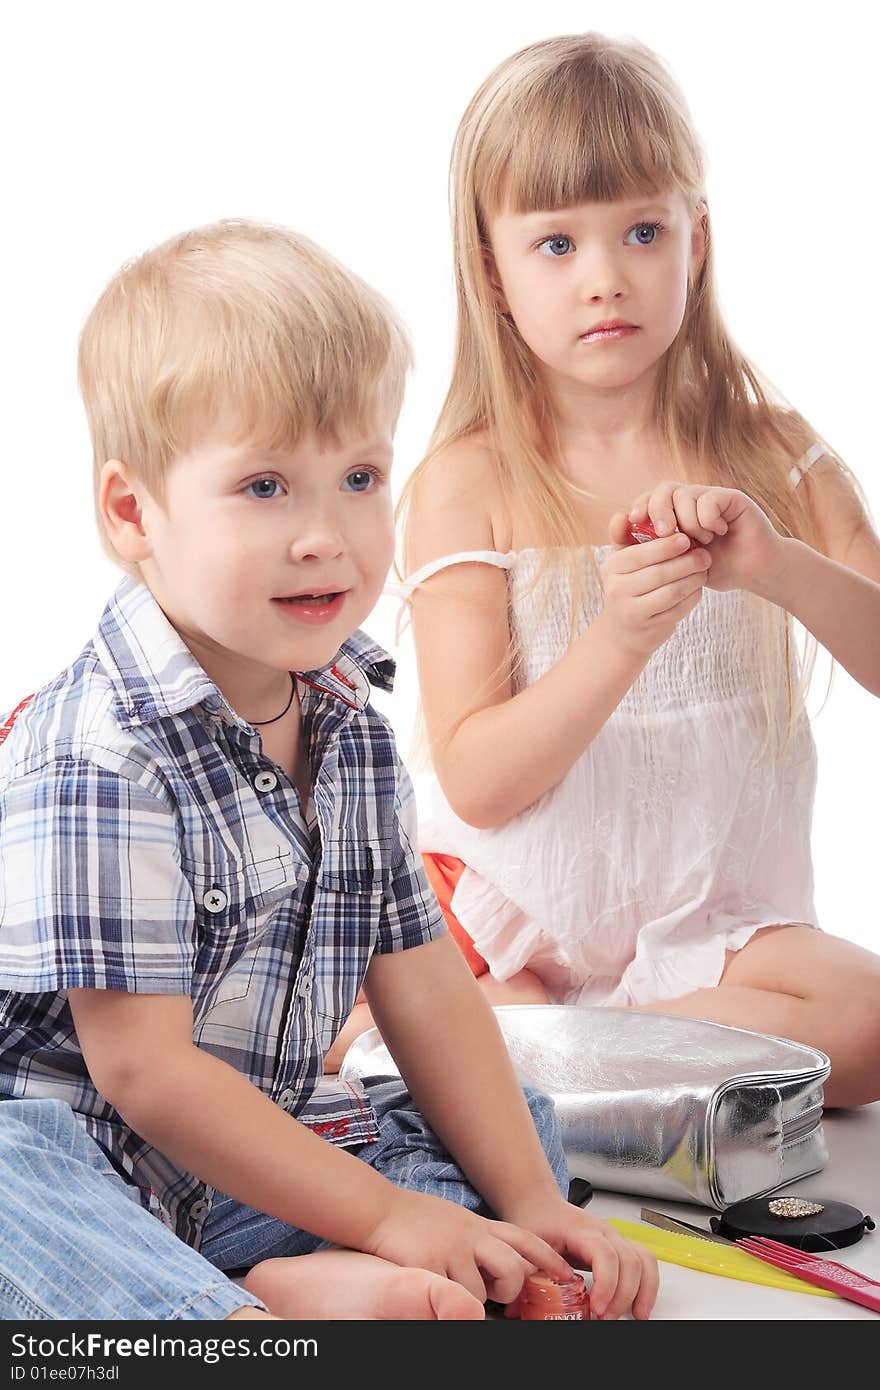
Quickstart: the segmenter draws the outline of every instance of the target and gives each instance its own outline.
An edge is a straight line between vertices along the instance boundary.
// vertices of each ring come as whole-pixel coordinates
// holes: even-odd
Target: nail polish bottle
[[[562,1280],[543,1272],[536,1272],[525,1279],[518,1301],[518,1315],[521,1320],[590,1320],[590,1309],[589,1295],[582,1275],[574,1271],[569,1280]]]
[[[640,543],[657,538],[652,522],[647,518],[637,521],[630,521],[628,524],[628,534],[632,540]]]
[[[643,543],[658,538],[650,518],[634,522],[630,522],[628,526],[628,534],[633,541]],[[692,539],[689,546],[690,549],[697,548],[696,544]]]

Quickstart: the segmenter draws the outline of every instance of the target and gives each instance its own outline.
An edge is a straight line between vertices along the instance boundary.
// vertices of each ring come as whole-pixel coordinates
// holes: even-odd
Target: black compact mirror
[[[875,1224],[871,1217],[864,1215],[855,1207],[845,1203],[820,1198],[772,1196],[739,1202],[726,1209],[721,1216],[711,1218],[710,1227],[715,1233],[733,1241],[750,1236],[763,1236],[811,1253],[839,1249],[859,1241],[866,1230],[874,1230]]]

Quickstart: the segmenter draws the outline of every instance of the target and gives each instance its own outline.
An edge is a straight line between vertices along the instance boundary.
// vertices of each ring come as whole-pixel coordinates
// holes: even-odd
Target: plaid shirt
[[[421,945],[446,930],[415,847],[413,792],[386,719],[368,704],[369,681],[390,690],[395,664],[361,632],[344,644],[331,667],[307,673],[298,681],[314,789],[305,819],[293,783],[261,750],[260,737],[229,706],[144,587],[125,579],[103,614],[96,636],[70,667],[0,725],[0,1097],[58,1097],[70,1103],[116,1166],[187,1242],[197,1246],[213,1192],[136,1135],[93,1087],[79,1046],[66,994],[72,987],[191,996],[194,1044],[230,1064],[276,1103],[334,1143],[349,1145],[376,1139],[376,1120],[362,1087],[322,1076],[322,1059],[350,1012],[373,954]]]

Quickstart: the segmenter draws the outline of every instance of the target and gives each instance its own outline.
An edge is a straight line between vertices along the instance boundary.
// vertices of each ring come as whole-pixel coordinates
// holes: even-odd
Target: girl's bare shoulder
[[[467,550],[496,550],[509,548],[509,528],[505,524],[494,454],[485,432],[479,432],[445,446],[424,464],[414,479],[411,487],[405,527],[406,568],[409,573],[438,556]]]

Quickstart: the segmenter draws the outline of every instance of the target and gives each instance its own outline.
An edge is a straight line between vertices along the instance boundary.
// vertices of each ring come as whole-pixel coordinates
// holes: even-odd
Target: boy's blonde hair
[[[687,478],[686,454],[699,457],[699,480],[739,488],[755,499],[782,534],[814,542],[815,525],[805,488],[792,489],[788,472],[818,435],[801,416],[784,404],[735,345],[724,326],[716,295],[703,154],[682,94],[659,58],[642,44],[590,33],[537,42],[504,60],[478,89],[461,120],[451,156],[450,185],[457,298],[457,334],[452,380],[425,458],[409,478],[399,506],[404,512],[420,475],[448,445],[483,431],[489,439],[502,497],[513,518],[527,518],[548,546],[566,549],[572,584],[572,636],[582,595],[582,524],[577,511],[578,491],[553,464],[559,456],[554,424],[531,353],[509,315],[500,312],[487,263],[491,261],[490,218],[504,209],[520,213],[678,190],[705,221],[706,257],[688,292],[683,325],[662,362],[655,415],[679,476]],[[779,673],[780,613],[761,603],[763,694],[769,718]],[[784,676],[789,700],[785,743],[803,698],[815,654],[802,664],[803,680],[794,683],[791,620],[784,615]]]
[[[244,438],[254,437],[271,449],[293,449],[307,431],[335,441],[342,430],[372,427],[379,398],[398,417],[411,356],[407,335],[385,299],[310,240],[282,227],[248,221],[226,220],[177,235],[124,266],[109,283],[84,324],[79,347],[79,382],[88,417],[93,449],[95,502],[103,463],[114,457],[125,462],[158,501],[164,502],[166,472],[174,455],[186,450],[219,412]],[[110,558],[129,573],[135,570],[117,557],[98,517],[102,546]]]

